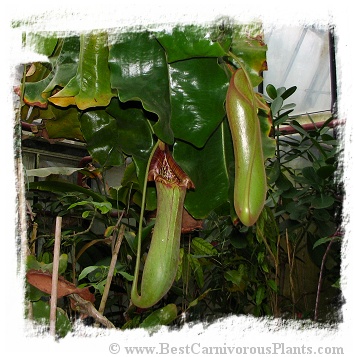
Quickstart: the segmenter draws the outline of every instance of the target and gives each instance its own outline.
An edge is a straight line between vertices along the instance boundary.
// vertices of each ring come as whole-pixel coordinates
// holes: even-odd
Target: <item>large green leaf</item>
[[[27,187],[30,190],[37,190],[51,192],[56,193],[67,194],[70,192],[77,192],[85,194],[91,197],[98,202],[102,202],[107,201],[105,197],[97,193],[90,189],[87,189],[81,186],[65,182],[57,181],[40,181],[36,182],[30,182]]]
[[[212,210],[229,201],[230,193],[229,189],[230,181],[230,173],[231,167],[234,163],[231,139],[225,120],[213,134],[201,150],[183,141],[177,141],[174,147],[174,157],[179,164],[194,182],[195,190],[191,190],[187,191],[185,202],[185,208],[197,219],[204,219]]]
[[[51,71],[46,77],[38,81],[32,82],[27,82],[25,85],[24,93],[24,97],[23,98],[25,103],[32,106],[36,106],[42,108],[46,108],[47,106],[47,99],[49,95],[47,92],[47,96],[42,96],[42,94],[45,89],[51,81],[53,77],[53,73]]]
[[[140,158],[146,163],[153,144],[152,131],[142,109],[127,106],[119,101],[118,98],[113,98],[109,106],[104,110],[87,110],[81,117],[81,126],[90,153],[102,166],[118,165],[122,164],[122,155],[124,154]]]
[[[33,65],[36,70],[34,74],[26,78],[26,81],[24,95],[24,100],[27,104],[40,107],[41,108],[46,108],[48,103],[47,99],[48,99],[54,89],[64,87],[76,74],[79,60],[80,44],[80,40],[78,36],[74,36],[59,40],[57,39],[54,41],[61,43],[58,47],[59,55],[50,58],[53,67],[51,71],[45,66],[38,64]],[[48,48],[47,51],[51,51]]]
[[[150,112],[156,113],[158,117],[158,121],[154,124],[154,133],[163,141],[172,145],[173,141],[173,134],[170,125],[170,120],[171,112],[169,94],[169,78],[165,52],[156,39],[147,32],[133,32],[122,34],[117,37],[111,47],[109,57],[109,63],[111,71],[111,78],[112,86],[118,90],[118,94],[121,101],[126,102],[132,100],[140,100],[144,108]]]
[[[53,139],[58,138],[75,139],[83,141],[84,140],[81,128],[79,117],[80,112],[78,111],[76,107],[64,108],[57,107],[49,103],[48,110],[54,115],[53,119],[45,120],[45,125],[49,138]]]
[[[224,103],[228,86],[228,81],[224,70],[219,66],[216,58],[198,58],[174,63],[169,66],[171,86],[172,122],[172,126],[175,137],[191,143],[197,147],[202,147],[215,129],[222,120],[225,114]]]
[[[222,119],[224,114],[224,109],[223,105],[228,83],[225,73],[218,63],[216,58],[200,58],[177,62],[168,66],[166,62],[166,54],[158,42],[146,32],[124,34],[119,37],[111,47],[110,56],[111,79],[113,87],[117,88],[120,99],[125,102],[131,100],[140,100],[145,109],[158,115],[158,122],[153,125],[155,134],[162,140],[170,144],[173,142],[172,128],[175,137],[191,142],[196,146],[202,147],[208,138]],[[224,53],[218,44],[219,54]]]
[[[31,122],[36,119],[40,118],[43,122],[49,139],[56,139],[60,138],[77,140],[84,141],[83,135],[81,131],[80,121],[79,119],[80,111],[75,107],[64,108],[58,107],[50,103],[46,103],[44,108],[32,107],[33,109],[28,117],[26,121]],[[26,115],[25,111],[22,115]],[[24,108],[28,108],[26,105]]]
[[[53,71],[53,77],[50,82],[44,90],[44,92],[50,92],[56,88],[57,86],[62,88],[66,86],[71,79],[76,75],[78,69],[78,65],[80,60],[79,54],[80,54],[80,36],[71,36],[61,39],[61,45],[60,52],[55,61]]]
[[[21,120],[31,123],[36,119],[54,119],[55,115],[52,110],[55,107],[51,104],[48,105],[48,102],[44,102],[44,106],[42,107],[35,106],[35,107],[31,106],[31,107],[27,106],[27,105],[23,107],[23,111],[21,115]],[[27,91],[27,85],[30,83],[26,83],[26,89]],[[35,105],[32,103],[30,103],[30,105]],[[25,93],[25,98],[26,96],[26,92]],[[28,96],[27,99],[29,99]]]
[[[80,118],[82,131],[87,144],[88,151],[93,158],[103,166],[121,165],[123,162],[122,152],[118,142],[118,128],[116,119],[109,115],[104,109],[100,110],[90,110],[85,112]]]
[[[243,63],[245,68],[248,73],[253,86],[255,87],[262,82],[262,78],[260,75],[262,71],[267,70],[267,66],[266,57],[267,47],[263,40],[262,24],[258,23],[250,23],[252,24],[239,25],[235,30],[233,36],[232,51]]]
[[[109,114],[116,119],[118,135],[117,139],[116,139],[119,146],[125,154],[143,158],[147,158],[148,157],[153,146],[153,142],[152,131],[147,119],[144,114],[143,110],[136,108],[131,108],[121,103],[117,98],[113,98],[110,104],[106,109]]]
[[[210,29],[212,28],[192,25],[188,25],[184,26],[176,26],[171,30],[167,30],[155,33],[155,35],[167,53],[167,58],[169,63],[196,57],[223,57],[226,53],[225,46],[223,46],[218,42],[216,42],[215,33]]]
[[[66,107],[70,105],[75,105],[82,110],[92,107],[103,106],[107,106],[114,95],[111,89],[110,78],[110,73],[108,65],[108,57],[109,51],[107,43],[107,33],[91,33],[80,35],[80,49],[78,69],[76,74],[67,84],[64,88],[49,98],[51,102],[57,105]]]

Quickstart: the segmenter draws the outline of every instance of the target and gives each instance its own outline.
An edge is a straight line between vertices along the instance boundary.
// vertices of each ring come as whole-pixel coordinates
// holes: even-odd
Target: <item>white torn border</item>
[[[343,347],[344,356],[351,356],[354,334],[354,258],[353,221],[350,214],[354,208],[354,180],[351,175],[351,166],[355,164],[352,149],[355,120],[352,108],[354,72],[354,41],[352,37],[352,12],[349,6],[339,1],[268,1],[263,0],[243,1],[188,1],[184,0],[170,1],[93,1],[72,0],[46,1],[14,1],[3,4],[0,23],[2,42],[6,42],[1,54],[1,138],[2,169],[1,176],[1,223],[2,241],[0,293],[1,299],[1,347],[3,351],[29,356],[57,356],[67,353],[71,355],[92,356],[110,355],[109,347],[114,343],[120,344],[121,349],[117,355],[126,355],[125,346],[156,346],[156,352],[166,352],[166,344],[179,348],[175,354],[209,354],[202,347],[212,346],[249,348],[244,355],[258,355],[256,347],[284,346],[283,354],[288,354],[285,347],[313,347],[313,355],[318,347]],[[344,206],[346,217],[346,233],[342,264],[342,288],[345,301],[343,313],[344,322],[337,328],[315,328],[304,322],[287,322],[275,319],[257,319],[245,316],[227,318],[208,325],[202,323],[191,326],[185,326],[179,331],[169,331],[166,327],[151,336],[144,330],[126,331],[100,331],[78,325],[75,333],[56,343],[50,337],[43,336],[23,319],[22,280],[17,266],[16,253],[18,247],[14,238],[21,238],[21,232],[15,232],[18,209],[22,209],[16,201],[16,189],[22,189],[20,176],[14,172],[14,114],[12,89],[14,81],[14,69],[17,64],[35,60],[33,52],[21,50],[21,33],[26,30],[76,32],[104,29],[144,26],[163,26],[167,24],[182,24],[186,23],[201,24],[212,22],[222,16],[228,16],[240,22],[261,21],[266,28],[287,25],[317,24],[321,25],[334,24],[337,44],[338,108],[339,118],[348,120],[344,132],[345,151],[344,155],[346,195]],[[16,29],[10,27],[11,21],[27,20],[26,24]],[[240,349],[230,353],[227,348],[219,353],[235,355]],[[185,345],[195,346],[194,350],[184,350]],[[277,349],[278,354],[282,354],[282,349]]]

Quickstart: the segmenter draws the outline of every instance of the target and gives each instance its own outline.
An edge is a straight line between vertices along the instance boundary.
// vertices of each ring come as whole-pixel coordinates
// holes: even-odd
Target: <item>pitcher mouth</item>
[[[188,176],[176,162],[172,156],[167,145],[163,142],[159,142],[150,164],[148,175],[148,181],[152,181],[161,182],[166,185],[183,187],[187,189],[191,189],[195,188],[195,187],[192,181]]]

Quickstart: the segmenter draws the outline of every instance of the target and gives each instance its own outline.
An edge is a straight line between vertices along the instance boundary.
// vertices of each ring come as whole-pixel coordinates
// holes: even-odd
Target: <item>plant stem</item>
[[[38,226],[37,222],[34,222],[33,225],[33,229],[31,235],[30,246],[31,254],[34,255],[36,254],[36,244],[37,234]]]
[[[190,263],[189,259],[187,259],[188,265],[187,263],[186,275],[185,280],[186,282],[184,290],[185,295],[184,298],[185,304],[187,304],[188,300],[188,293],[189,285],[190,267]],[[188,255],[191,255],[191,233],[189,236],[188,253]]]
[[[257,227],[257,231],[260,235],[267,250],[271,256],[274,262],[275,266],[279,263],[278,262],[269,245],[264,235],[261,231],[259,227]]]
[[[279,259],[280,245],[280,241],[281,237],[279,233],[278,235],[277,243],[276,256],[276,260],[275,265],[276,263],[275,270],[275,281],[277,285],[278,288],[280,284],[279,271]],[[280,292],[279,288],[278,290],[275,294],[275,304],[274,309],[275,307],[274,313],[274,317],[279,317],[278,299],[278,295]]]
[[[88,233],[91,229],[93,225],[94,219],[95,221],[95,217],[97,210],[97,208],[94,208],[94,212],[93,217],[90,222],[89,227],[83,231],[80,231],[80,232],[65,236],[65,239],[71,238]]]
[[[112,254],[111,262],[110,265],[108,273],[107,279],[104,290],[101,300],[98,312],[101,314],[103,314],[108,296],[112,280],[114,274],[114,270],[116,265],[118,253],[124,236],[125,226],[126,225],[121,224],[120,228],[115,244]],[[121,216],[118,221],[117,224],[121,221],[122,215]]]
[[[115,327],[111,321],[110,321],[96,310],[92,303],[80,297],[80,295],[74,293],[67,296],[76,301],[76,305],[79,305],[80,311],[80,312],[90,316],[94,318],[97,323],[99,323],[108,328],[115,328]]]
[[[334,234],[331,239],[323,256],[321,264],[319,278],[318,282],[316,300],[315,307],[314,320],[317,321],[318,319],[318,313],[320,297],[320,292],[323,280],[323,274],[326,258],[330,250],[330,248],[332,244],[337,236],[338,235]]]
[[[293,314],[294,316],[295,304],[295,294],[294,283],[292,274],[293,274],[294,261],[293,254],[291,258],[291,256],[290,245],[288,237],[288,232],[286,228],[286,242],[288,258],[289,266],[290,267],[289,270],[290,270],[289,274],[289,278],[291,294],[292,301],[293,307]]]
[[[110,238],[101,239],[103,238],[96,239],[91,241],[83,246],[78,253],[75,258],[75,262],[77,262],[80,257],[88,248],[97,243],[107,243],[111,242],[112,238],[113,237],[108,237]]]
[[[55,233],[55,239],[53,255],[53,260],[52,283],[51,291],[50,310],[50,333],[55,339],[56,323],[56,316],[57,300],[58,278],[59,259],[60,253],[61,228],[62,222],[62,217],[57,216],[56,220]]]
[[[75,252],[76,244],[74,240],[71,251],[72,263],[72,281],[75,286],[77,282],[76,279],[76,261],[75,257],[76,253]]]

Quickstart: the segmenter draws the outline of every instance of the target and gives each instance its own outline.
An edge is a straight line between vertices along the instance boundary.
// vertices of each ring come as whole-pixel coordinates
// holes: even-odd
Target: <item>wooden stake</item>
[[[111,261],[109,269],[106,283],[102,297],[98,311],[99,313],[103,315],[110,288],[113,276],[114,270],[116,265],[118,253],[124,236],[125,226],[126,225],[121,224],[112,255]]]
[[[61,231],[62,221],[62,217],[57,216],[56,220],[55,233],[55,238],[53,256],[53,260],[52,283],[51,291],[50,310],[50,334],[55,338],[56,332],[55,334],[56,328],[56,319],[57,299],[58,277],[59,259],[60,253]]]

